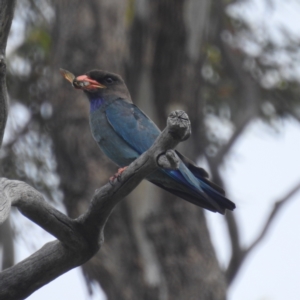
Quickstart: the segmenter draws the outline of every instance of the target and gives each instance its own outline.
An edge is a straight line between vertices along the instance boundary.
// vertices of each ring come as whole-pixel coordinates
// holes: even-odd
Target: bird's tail
[[[225,196],[225,191],[220,187],[214,183],[209,180],[208,179],[208,175],[207,177],[199,176],[193,172],[193,174],[199,181],[200,186],[204,192],[209,198],[214,200],[220,207],[223,212],[219,211],[217,211],[224,214],[226,208],[227,209],[233,211],[236,207],[236,205]]]
[[[156,181],[151,180],[152,183],[173,194],[189,202],[213,212],[218,212],[224,214],[227,209],[232,211],[236,207],[234,203],[218,192],[210,187],[208,185],[197,192],[193,190],[187,190],[186,188],[182,189],[181,184],[177,184],[177,188],[167,187],[163,185]]]
[[[155,171],[155,176],[151,176],[150,181],[156,185],[189,202],[214,212],[225,213],[226,209],[231,210],[235,209],[235,205],[233,202],[226,198],[224,190],[212,182],[208,180],[208,175],[203,169],[199,168],[194,165],[191,167],[182,162],[178,170],[161,170],[159,175]]]

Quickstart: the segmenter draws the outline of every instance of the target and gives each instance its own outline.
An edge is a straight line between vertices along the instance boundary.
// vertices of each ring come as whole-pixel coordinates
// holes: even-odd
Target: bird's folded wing
[[[209,177],[208,173],[202,168],[198,167],[195,163],[188,158],[183,155],[177,151],[176,152],[177,154],[182,161],[186,166],[193,174],[195,176],[199,179],[201,180],[223,195],[225,195],[225,191],[219,186],[212,182],[208,179]]]
[[[160,131],[156,125],[152,121],[152,120],[137,107],[134,104],[126,102],[121,99],[115,101],[107,107],[105,111],[107,119],[110,124],[119,136],[125,141],[136,151],[141,154],[150,148],[160,133]]]

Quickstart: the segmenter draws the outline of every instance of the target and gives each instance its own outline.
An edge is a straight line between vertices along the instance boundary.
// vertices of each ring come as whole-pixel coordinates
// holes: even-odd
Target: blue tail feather
[[[196,176],[185,164],[181,163],[179,170],[161,170],[160,173],[163,173],[166,180],[165,179],[164,185],[160,180],[156,180],[152,177],[150,181],[160,187],[190,202],[194,204],[205,208],[214,212],[218,212],[224,214],[226,209],[232,210],[235,208],[235,204],[225,197],[226,196],[220,192],[224,191],[204,177]],[[215,186],[218,187],[216,190]]]

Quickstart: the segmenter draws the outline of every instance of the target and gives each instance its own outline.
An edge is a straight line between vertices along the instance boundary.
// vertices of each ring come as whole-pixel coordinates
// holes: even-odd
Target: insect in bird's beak
[[[64,78],[70,82],[71,82],[72,86],[77,89],[88,90],[92,90],[101,88],[105,88],[107,87],[103,85],[98,82],[97,81],[90,78],[86,75],[82,75],[77,77],[75,77],[75,75],[68,71],[63,69],[60,69],[60,72]]]
[[[75,75],[68,71],[61,68],[60,67],[60,72],[63,77],[67,80],[73,84],[73,80],[75,79]]]

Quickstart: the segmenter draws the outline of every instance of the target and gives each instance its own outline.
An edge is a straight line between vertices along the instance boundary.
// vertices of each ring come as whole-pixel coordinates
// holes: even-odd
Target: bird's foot
[[[109,181],[112,185],[117,178],[117,181],[120,181],[121,177],[121,175],[125,170],[127,167],[128,166],[121,168],[118,169],[117,173],[110,177],[109,180]]]

